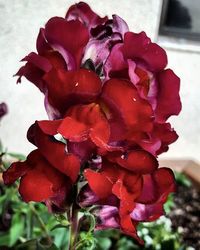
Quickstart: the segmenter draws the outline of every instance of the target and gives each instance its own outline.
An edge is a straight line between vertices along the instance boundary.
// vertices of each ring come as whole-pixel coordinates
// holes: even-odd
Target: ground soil
[[[173,229],[178,230],[182,237],[182,243],[187,246],[191,246],[196,250],[200,250],[200,189],[197,188],[193,186],[192,187],[188,187],[180,185],[179,184],[177,188],[177,192],[174,196],[175,207],[174,207],[169,215],[169,216],[172,221],[172,225]]]

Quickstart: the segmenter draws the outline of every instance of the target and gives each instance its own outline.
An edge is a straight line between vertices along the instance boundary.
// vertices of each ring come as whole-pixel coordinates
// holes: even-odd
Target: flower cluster
[[[174,177],[171,169],[158,167],[157,155],[168,150],[168,146],[179,137],[167,121],[171,115],[178,115],[181,109],[179,93],[180,80],[171,69],[165,69],[167,62],[166,52],[158,45],[150,40],[144,32],[138,33],[130,32],[126,23],[119,16],[113,15],[111,20],[107,16],[102,18],[92,11],[86,3],[81,2],[70,7],[65,17],[52,17],[40,31],[37,40],[37,53],[32,52],[23,59],[26,63],[17,73],[19,83],[23,76],[37,86],[44,95],[44,101],[49,120],[36,121],[29,129],[27,135],[29,141],[38,148],[29,154],[26,161],[13,163],[3,176],[5,184],[11,184],[20,178],[19,191],[24,201],[44,202],[52,212],[65,211],[74,203],[79,207],[87,207],[94,206],[92,212],[97,218],[96,229],[117,228],[140,241],[137,235],[136,225],[143,221],[153,221],[163,214],[163,206],[169,193],[174,191],[175,187]]]

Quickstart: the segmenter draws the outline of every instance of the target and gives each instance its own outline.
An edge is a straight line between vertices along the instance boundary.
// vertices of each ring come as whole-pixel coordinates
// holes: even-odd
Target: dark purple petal
[[[8,113],[8,108],[6,103],[2,102],[1,104],[0,102],[0,119],[5,115]]]
[[[82,22],[87,28],[91,29],[91,28],[106,22],[108,18],[106,15],[103,19],[94,12],[92,10],[89,5],[83,2],[79,2],[79,3],[72,5],[68,10],[65,18],[69,21],[70,20],[78,20]]]
[[[96,222],[97,221],[95,229],[97,230],[101,230],[115,228],[120,228],[119,219],[119,212],[117,207],[113,206],[103,205],[105,206],[99,206],[95,207],[93,211],[92,212],[97,218]]]
[[[153,221],[157,219],[162,215],[164,214],[163,204],[158,203],[154,204],[146,204],[136,203],[134,208],[130,215],[133,220],[138,221],[144,222],[147,221]]]

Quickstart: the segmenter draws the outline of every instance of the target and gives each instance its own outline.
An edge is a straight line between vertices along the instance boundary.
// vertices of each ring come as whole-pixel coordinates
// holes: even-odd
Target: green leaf
[[[68,224],[67,226],[60,224],[58,224],[54,226],[51,230],[52,231],[59,228],[68,228],[69,226]]]
[[[12,218],[12,222],[10,232],[10,244],[8,245],[12,246],[16,243],[20,236],[23,236],[24,232],[24,228],[25,222],[24,218],[21,214],[17,213],[15,214],[14,214]]]
[[[70,224],[66,217],[62,214],[57,214],[59,215],[55,215],[56,220],[62,225],[65,226],[69,226]]]
[[[57,228],[57,229],[52,231],[51,233],[51,237],[52,235],[54,239],[54,244],[60,249],[62,249],[63,246],[67,246],[68,244],[69,233],[67,229],[65,228]]]
[[[98,238],[98,244],[100,248],[100,249],[105,250],[111,249],[110,248],[112,244],[112,241],[108,238]]]
[[[34,240],[30,240],[17,246],[16,249],[17,250],[36,250],[37,248],[37,241],[35,238]]]
[[[51,245],[47,244],[48,245],[44,244],[43,245],[43,242],[41,241],[45,239],[39,239],[41,240],[32,239],[34,240],[30,240],[22,244],[19,245],[14,249],[19,250],[37,250],[35,249],[40,250],[59,250],[59,248],[57,248],[55,244],[52,243]]]
[[[2,233],[4,234],[0,234],[0,246],[9,246],[10,238],[9,233]]]
[[[191,187],[192,183],[191,182],[185,174],[179,172],[175,172],[175,177],[178,184],[179,182],[179,184],[187,187]]]
[[[169,214],[173,208],[175,204],[174,203],[174,198],[173,194],[170,194],[168,197],[167,201],[164,205],[164,209],[167,215],[168,214]]]

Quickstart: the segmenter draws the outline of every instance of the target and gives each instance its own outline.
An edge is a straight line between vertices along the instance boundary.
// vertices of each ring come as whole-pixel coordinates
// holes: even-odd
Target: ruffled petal
[[[106,22],[108,18],[106,16],[103,18],[102,18],[95,13],[90,7],[89,5],[83,2],[79,2],[79,3],[72,5],[68,10],[65,18],[68,20],[78,20],[82,22],[87,28],[91,29],[91,28]]]
[[[138,177],[138,175],[129,174],[125,174],[124,177],[118,179],[117,181],[113,186],[112,191],[118,198],[119,199],[128,202],[132,202],[139,197],[142,187],[142,178]]]
[[[34,85],[40,89],[40,91],[44,92],[45,90],[45,85],[43,81],[42,80],[43,74],[44,76],[44,71],[35,66],[34,64],[28,62],[23,66],[22,66],[14,76],[18,76],[17,83],[21,83],[21,80],[22,76],[26,77],[26,79],[33,83],[34,83]]]
[[[92,206],[96,204],[99,200],[99,197],[90,189],[88,185],[86,185],[82,187],[79,193],[78,198],[77,200],[79,205],[82,207]]]
[[[158,203],[152,204],[145,204],[137,203],[136,202],[135,207],[131,213],[130,216],[134,221],[143,222],[148,222],[153,221],[157,219],[162,215],[164,214],[163,204]]]
[[[42,55],[48,51],[53,49],[51,47],[48,43],[45,37],[45,30],[44,28],[40,28],[40,30],[37,38],[36,45],[37,50],[40,55]]]
[[[139,144],[141,147],[155,156],[157,156],[157,155],[167,151],[169,147],[169,143],[170,144],[174,142],[178,139],[178,136],[175,130],[172,128],[171,127],[170,123],[161,123],[163,124],[158,123],[154,123],[154,127],[152,131],[149,135],[149,138],[145,140],[140,141]]]
[[[63,186],[66,180],[66,177],[59,172],[48,163],[42,155],[41,156],[38,150],[37,151],[37,159],[32,160],[31,162],[31,158],[27,160],[27,164],[30,164],[32,168],[24,175],[22,177],[20,183],[19,191],[24,201],[28,202],[31,201],[39,202],[44,201],[49,198],[55,196],[57,191]]]
[[[10,167],[4,172],[3,173],[3,177],[4,183],[5,185],[9,185],[13,184],[16,180],[26,174],[30,167],[24,162],[14,162],[16,163],[12,163]]]
[[[32,52],[31,53],[22,59],[21,61],[26,61],[30,63],[31,63],[37,67],[41,70],[45,72],[46,72],[50,71],[52,67],[48,60],[46,58],[36,54],[37,53]]]
[[[113,228],[120,228],[119,219],[119,213],[118,208],[114,206],[105,205],[103,206],[99,206],[95,207],[93,211],[92,212],[97,218],[97,222],[95,228],[97,230],[101,230]]]
[[[93,102],[99,94],[101,90],[101,83],[100,78],[93,72],[85,69],[81,69],[77,71],[75,71],[53,70],[49,72],[49,73],[45,75],[44,79],[47,85],[48,93],[48,99],[51,105],[56,108],[62,113],[64,114],[69,106],[79,103],[86,103]]]
[[[104,65],[104,69],[106,77],[106,81],[107,80],[111,78],[123,78],[128,79],[128,66],[127,62],[124,58],[122,51],[122,43],[118,43],[120,44],[116,44],[112,49]]]
[[[138,33],[127,32],[124,38],[123,53],[125,57],[125,58],[134,60],[136,59],[140,62],[144,62],[146,63],[149,70],[155,71],[159,71],[165,68],[167,64],[167,57],[166,53],[160,46],[156,44],[151,42],[150,38],[146,36],[145,32]]]
[[[42,120],[37,122],[37,123],[42,131],[46,134],[49,135],[53,135],[51,136],[58,134],[58,128],[62,122],[64,120],[59,119],[61,120],[50,120],[52,121],[46,120]]]
[[[84,175],[87,180],[89,185],[92,190],[99,198],[100,199],[104,199],[111,195],[112,193],[112,183],[107,177],[100,173],[98,173],[92,170],[88,169],[87,168],[84,172]]]
[[[89,40],[89,36],[88,31],[86,28],[80,21],[76,20],[67,21],[66,19],[59,17],[52,17],[47,23],[45,27],[45,36],[51,47],[56,48],[59,52],[65,58],[68,65],[68,69],[75,69],[79,67],[80,66],[81,58],[83,54],[84,48]],[[66,52],[68,57],[66,60]]]
[[[120,217],[120,224],[122,232],[136,239],[139,243],[143,245],[144,244],[143,240],[138,237],[136,228],[137,224],[136,222],[133,222],[130,216],[130,214],[134,206],[133,203],[130,204],[125,201],[120,203],[119,213]]]
[[[167,69],[167,70],[161,72],[157,75],[158,85],[157,102],[157,106],[155,111],[156,117],[155,115],[157,122],[161,123],[166,121],[171,115],[178,115],[181,109],[181,105],[179,93],[180,85],[180,81],[179,77],[177,77],[171,69]]]
[[[122,38],[123,38],[125,33],[129,31],[129,28],[127,24],[122,18],[117,15],[112,15],[113,19],[111,20],[113,21],[112,28],[113,33],[117,33],[121,34]]]
[[[175,180],[173,172],[168,168],[158,168],[153,174],[149,175],[144,175],[143,178],[143,188],[141,194],[141,195],[137,201],[139,203],[147,204],[158,203],[164,203],[166,200],[169,194],[170,193],[175,191]]]
[[[80,168],[80,162],[78,158],[74,155],[67,153],[65,150],[66,145],[63,143],[55,140],[53,136],[50,136],[46,134],[42,131],[37,123],[34,123],[29,129],[27,135],[29,141],[38,147],[41,153],[48,161],[52,166],[61,172],[69,177],[72,181],[73,182],[75,182],[78,176]]]
[[[84,63],[88,60],[91,60],[93,63],[96,69],[96,71],[99,71],[101,75],[102,74],[101,69],[104,64],[106,60],[109,55],[111,49],[114,45],[116,43],[121,41],[121,37],[119,34],[115,33],[116,34],[113,34],[107,38],[99,40],[97,39],[91,39],[86,46],[84,56],[82,60],[82,63]]]
[[[96,148],[94,144],[89,140],[81,142],[71,142],[69,141],[68,140],[67,145],[68,152],[73,154],[77,156],[82,162],[87,161],[90,159],[91,159],[92,155],[96,152]]]
[[[58,129],[58,132],[71,141],[78,142],[87,140],[89,137],[93,142],[94,144],[100,147],[107,143],[109,139],[110,134],[109,125],[107,121],[98,104],[92,103],[93,104],[85,105],[80,105],[72,107],[67,113],[67,117],[65,118],[61,124]]]
[[[109,123],[113,124],[117,124],[118,130],[121,129],[121,135],[126,138],[130,140],[137,140],[139,136],[146,132],[151,131],[153,127],[153,112],[148,102],[140,97],[136,89],[131,82],[123,80],[115,79],[111,79],[104,84],[101,97],[102,101],[106,106],[105,111],[104,111],[107,116]],[[126,98],[124,98],[124,93],[126,93]],[[112,133],[112,126],[111,131]]]
[[[129,170],[134,173],[140,174],[144,174],[151,173],[158,168],[158,163],[155,157],[146,151],[142,150],[135,150],[124,153],[120,153],[116,156],[113,157],[111,156],[112,161],[114,161],[121,166]]]

